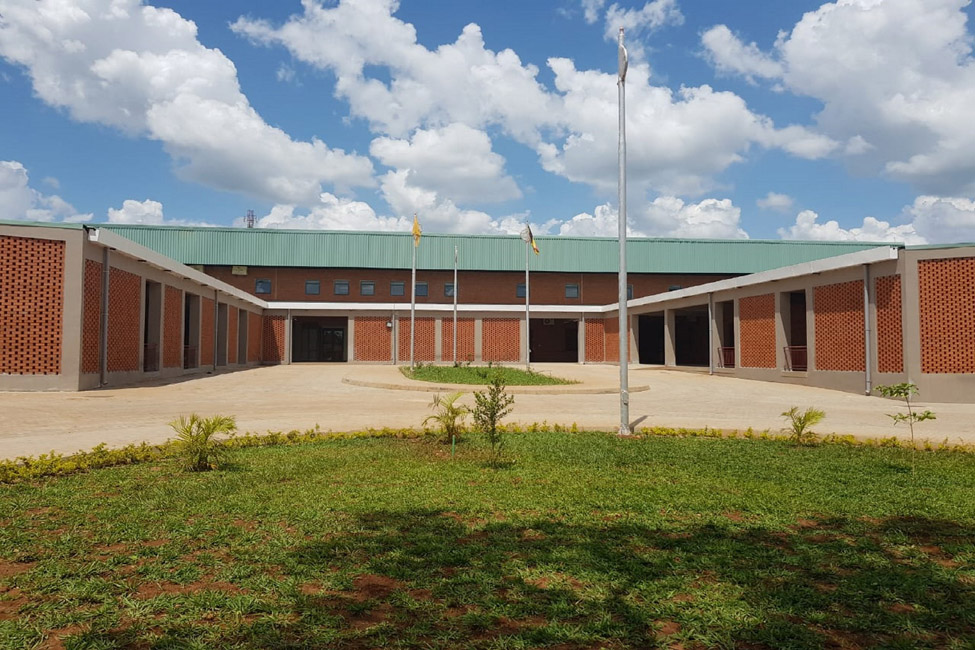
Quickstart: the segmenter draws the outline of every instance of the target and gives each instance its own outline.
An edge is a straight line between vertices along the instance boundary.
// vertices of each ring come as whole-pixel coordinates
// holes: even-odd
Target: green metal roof
[[[413,243],[411,233],[316,231],[99,224],[94,227],[105,228],[185,264],[310,267],[410,269]],[[746,274],[892,244],[886,243],[771,240],[711,240],[635,238],[628,240],[627,255],[629,272],[654,273]],[[418,251],[418,269],[452,270],[454,247],[458,248],[460,270],[520,271],[525,269],[525,244],[516,236],[423,234]],[[616,238],[536,237],[541,254],[531,255],[530,268],[534,271],[591,272],[616,272],[618,268],[618,244]]]

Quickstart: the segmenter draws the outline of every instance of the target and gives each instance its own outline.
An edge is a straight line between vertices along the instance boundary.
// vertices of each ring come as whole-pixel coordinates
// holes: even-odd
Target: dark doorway
[[[292,362],[342,362],[346,361],[348,319],[344,317],[297,317],[293,319],[292,341]]]
[[[160,352],[162,297],[162,285],[158,283],[147,280],[145,286],[145,301],[143,317],[143,341],[144,345],[143,356],[143,372],[153,372],[159,370]]]
[[[785,358],[786,370],[797,371],[804,371],[808,369],[806,312],[806,296],[805,291],[795,291],[784,294],[782,308],[784,329],[786,336]]]
[[[219,303],[217,315],[217,345],[216,366],[226,366],[228,354],[228,305],[223,303]]]
[[[530,331],[529,342],[531,353],[531,362],[579,362],[578,338],[579,324],[577,320],[571,319],[558,319],[534,318],[530,321]]]
[[[199,367],[200,323],[200,296],[188,293],[184,293],[184,347],[183,366],[186,369]]]
[[[665,361],[664,344],[664,316],[661,312],[656,314],[640,315],[638,321],[639,363],[644,364],[664,365]]]
[[[679,366],[709,366],[709,331],[708,310],[707,306],[675,310],[675,363]]]
[[[715,302],[718,339],[717,347],[718,357],[717,366],[725,368],[734,368],[736,364],[734,325],[734,300]]]

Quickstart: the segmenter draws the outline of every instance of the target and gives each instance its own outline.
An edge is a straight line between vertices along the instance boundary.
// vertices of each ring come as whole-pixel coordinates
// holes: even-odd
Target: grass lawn
[[[188,475],[171,462],[114,468],[27,484],[0,486],[0,648],[537,648],[972,648],[975,626],[975,456],[953,453],[918,453],[917,481],[911,480],[909,452],[895,449],[794,448],[780,442],[673,438],[621,439],[599,433],[510,435],[508,452],[516,462],[503,469],[491,468],[482,442],[468,438],[451,460],[449,448],[431,441],[367,439],[239,450],[231,470]]]
[[[403,375],[411,379],[428,382],[462,384],[475,384],[484,385],[488,384],[496,373],[500,373],[508,386],[533,385],[561,385],[577,383],[572,381],[522,369],[502,366],[448,366],[423,365],[415,367],[412,371],[407,365],[400,368]]]

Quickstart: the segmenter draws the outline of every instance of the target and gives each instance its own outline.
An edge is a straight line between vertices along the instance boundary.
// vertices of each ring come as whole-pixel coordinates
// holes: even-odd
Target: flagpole
[[[628,367],[629,355],[629,327],[627,309],[626,227],[626,154],[625,131],[625,78],[628,64],[626,50],[624,46],[624,31],[622,26],[619,30],[618,45],[618,83],[619,105],[619,210],[618,220],[619,236],[619,292],[618,296],[619,318],[620,412],[619,435],[630,434],[629,417]]]
[[[526,369],[530,370],[530,312],[529,308],[530,300],[529,273],[529,262],[530,258],[529,251],[530,243],[526,241],[525,246],[525,259],[526,263],[525,268],[525,321],[526,325],[525,332],[525,349]]]
[[[418,239],[414,233],[414,244],[412,256],[411,289],[411,303],[410,326],[410,364],[411,372],[414,368],[415,338],[415,300],[416,278],[416,267]],[[414,215],[414,224],[417,224],[416,215]]]
[[[458,249],[455,245],[454,266],[453,293],[453,362],[456,367],[458,362],[457,355],[457,342],[458,336],[457,327],[458,321],[457,317],[458,301]]]

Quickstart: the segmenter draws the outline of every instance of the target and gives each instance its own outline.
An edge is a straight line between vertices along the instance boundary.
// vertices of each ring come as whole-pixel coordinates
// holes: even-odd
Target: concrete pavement
[[[235,415],[241,431],[306,429],[318,424],[324,430],[344,431],[366,428],[419,426],[431,412],[429,385],[404,379],[396,367],[386,365],[296,364],[209,375],[164,385],[149,385],[73,393],[28,393],[0,392],[0,459],[50,452],[69,453],[104,442],[113,447],[135,442],[161,442],[173,436],[167,423],[184,413]],[[886,415],[902,408],[896,401],[823,389],[753,381],[634,365],[629,374],[631,387],[649,386],[649,390],[631,393],[630,417],[640,426],[780,429],[784,423],[780,413],[793,406],[825,409],[827,418],[815,430],[867,437],[908,436],[906,425],[895,426]],[[617,429],[619,416],[618,367],[607,365],[538,364],[535,369],[582,382],[553,394],[519,390],[509,421],[572,424],[585,428]],[[917,425],[918,438],[975,443],[975,404],[918,404],[932,408],[938,419]],[[394,384],[397,389],[369,387]]]

